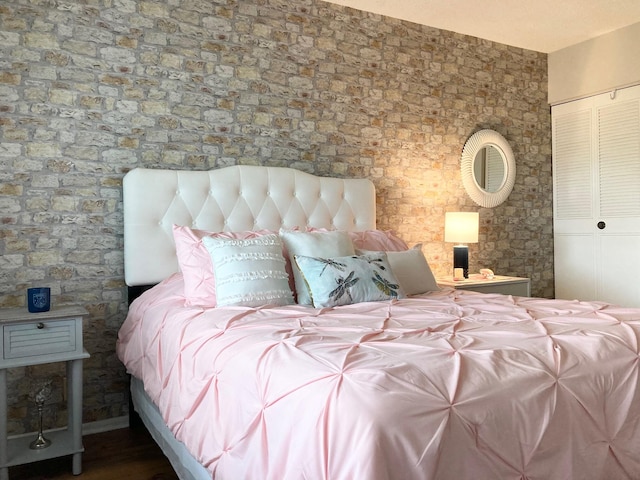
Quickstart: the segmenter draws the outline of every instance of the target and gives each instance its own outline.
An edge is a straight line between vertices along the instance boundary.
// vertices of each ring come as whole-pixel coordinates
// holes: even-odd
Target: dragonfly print
[[[336,278],[337,287],[329,293],[329,296],[335,303],[345,295],[349,296],[349,301],[354,302],[349,290],[352,286],[354,286],[359,280],[358,276],[354,278],[355,272],[351,271],[347,277],[340,277]]]
[[[376,287],[386,295],[391,297],[398,298],[398,293],[399,285],[392,283],[386,279],[380,276],[377,272],[373,272],[374,276],[372,280]]]
[[[324,264],[324,266],[319,274],[320,277],[325,271],[327,267],[331,267],[343,272],[346,268],[346,264],[338,262],[328,258],[312,257],[315,260],[320,263]]]
[[[387,269],[384,265],[384,259],[379,257],[372,257],[362,256],[364,257],[359,257],[365,260],[371,265],[372,265],[378,268],[383,271]],[[359,258],[355,257],[353,258]]]

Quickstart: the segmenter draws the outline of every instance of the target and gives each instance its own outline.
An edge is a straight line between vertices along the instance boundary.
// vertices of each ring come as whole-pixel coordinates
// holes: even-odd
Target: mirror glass
[[[491,193],[497,192],[501,188],[504,183],[506,170],[505,167],[505,159],[501,150],[496,145],[488,145],[478,151],[474,160],[473,168],[474,178],[480,188]]]
[[[507,140],[499,133],[493,130],[485,129],[477,132],[470,136],[464,146],[461,158],[461,171],[463,184],[465,189],[472,200],[483,207],[492,208],[504,202],[512,191],[515,181],[515,162],[513,152]]]

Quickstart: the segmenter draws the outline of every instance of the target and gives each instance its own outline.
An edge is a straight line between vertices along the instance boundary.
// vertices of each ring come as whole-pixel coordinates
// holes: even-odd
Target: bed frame
[[[374,229],[376,225],[375,190],[372,182],[366,179],[341,179],[316,176],[290,168],[253,166],[233,166],[211,171],[185,171],[137,168],[126,174],[123,181],[125,281],[129,288],[129,302],[150,286],[158,283],[179,270],[171,228],[175,224],[210,231],[241,231],[266,229],[277,231],[281,228],[310,227],[357,231]],[[132,379],[130,409],[136,412],[172,464],[181,480],[199,480],[211,477],[209,473],[188,454],[183,444],[175,439],[162,420],[159,412],[146,395],[139,381]]]

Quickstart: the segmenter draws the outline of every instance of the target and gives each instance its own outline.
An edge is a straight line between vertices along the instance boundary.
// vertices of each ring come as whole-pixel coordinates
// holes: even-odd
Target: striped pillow
[[[236,305],[257,307],[263,305],[285,305],[294,303],[292,291],[289,286],[289,279],[285,266],[286,262],[282,252],[282,242],[277,234],[268,234],[256,238],[236,239],[228,239],[205,237],[202,241],[210,255],[214,272],[217,302],[217,306],[225,306]]]

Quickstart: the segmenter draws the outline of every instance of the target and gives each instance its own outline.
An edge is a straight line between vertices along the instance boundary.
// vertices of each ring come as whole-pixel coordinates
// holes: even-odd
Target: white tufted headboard
[[[375,229],[375,191],[372,183],[365,179],[343,179],[320,177],[289,168],[253,166],[233,166],[211,171],[185,171],[137,168],[126,174],[123,181],[125,281],[128,286],[148,285],[158,283],[179,269],[176,257],[172,229],[174,224],[212,231],[239,231],[301,227],[332,228],[351,231]]]

